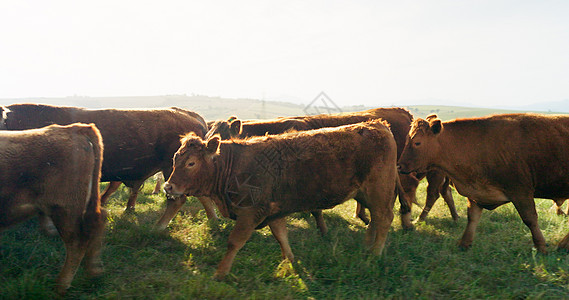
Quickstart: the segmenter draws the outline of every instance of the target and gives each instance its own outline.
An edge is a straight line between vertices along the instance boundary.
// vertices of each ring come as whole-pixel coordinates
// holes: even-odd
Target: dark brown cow
[[[241,121],[232,116],[228,121],[217,121],[209,126],[210,130],[205,137],[207,138],[219,133],[222,139],[243,138],[268,134],[277,134],[292,130],[306,130],[327,127],[333,127],[361,122],[373,119],[383,119],[389,123],[398,147],[398,158],[403,150],[413,117],[407,110],[400,108],[376,108],[364,111],[338,114],[327,114],[297,117],[285,117],[272,120],[257,120]],[[417,221],[424,221],[440,194],[448,205],[452,218],[456,221],[458,217],[448,182],[442,174],[432,170],[433,174],[424,174],[402,175],[401,180],[405,194],[405,198],[411,201],[404,207],[409,207],[409,210],[401,210],[401,221],[404,228],[414,228],[410,221],[410,208],[412,203],[416,203],[416,190],[421,179],[426,177],[429,184],[427,190],[427,201]],[[356,215],[367,224],[368,220],[365,213],[358,204]],[[315,216],[318,226],[321,230],[326,227],[321,215],[315,212]]]
[[[87,271],[90,275],[99,275],[102,271],[100,251],[105,220],[105,213],[101,210],[99,196],[99,183],[101,172],[103,146],[99,131],[94,125],[74,124],[66,126],[52,125],[44,128],[24,131],[0,131],[0,231],[11,225],[39,214],[48,216],[52,219],[65,245],[66,251],[66,260],[56,281],[58,293],[63,294],[69,287],[79,265],[84,257]]]
[[[548,116],[533,114],[507,114],[481,118],[463,119],[444,122],[437,118],[428,121],[421,119],[415,120],[409,134],[408,141],[399,163],[401,172],[424,171],[431,169],[443,170],[451,179],[458,192],[468,198],[468,224],[459,245],[463,248],[469,248],[472,244],[476,228],[483,209],[493,209],[503,204],[512,202],[526,225],[530,229],[535,247],[541,252],[546,252],[545,240],[539,228],[534,198],[565,199],[569,197],[569,116]],[[569,233],[559,244],[559,248],[569,249]]]
[[[179,137],[189,132],[193,132],[200,136],[204,136],[207,131],[207,127],[203,118],[193,112],[173,107],[168,109],[128,110],[109,109],[95,110],[73,107],[66,107],[36,104],[14,104],[2,108],[3,117],[0,123],[2,129],[13,130],[21,130],[41,127],[52,124],[64,125],[76,122],[93,123],[98,127],[104,140],[105,147],[101,181],[112,181],[101,198],[103,205],[122,182],[130,188],[131,192],[127,204],[127,209],[134,209],[139,189],[147,178],[160,171],[169,176],[172,168],[172,157],[180,145]],[[172,209],[176,211],[187,200],[183,198],[169,199],[167,210],[157,227],[163,228],[167,226]],[[200,199],[204,205],[208,217],[216,218],[212,203],[206,199]]]
[[[186,194],[211,196],[222,215],[236,220],[235,226],[229,237],[227,252],[219,265],[215,277],[222,278],[228,274],[237,251],[244,245],[255,229],[269,224],[274,236],[281,246],[283,257],[292,261],[294,257],[288,242],[285,216],[294,212],[330,208],[349,199],[354,198],[370,210],[371,218],[366,238],[367,244],[375,254],[381,254],[393,216],[393,207],[398,180],[396,168],[397,150],[392,134],[381,120],[332,128],[258,137],[244,140],[221,141],[217,135],[205,141],[191,133],[183,139],[181,148],[174,157],[174,170],[165,186],[165,191],[177,195]]]

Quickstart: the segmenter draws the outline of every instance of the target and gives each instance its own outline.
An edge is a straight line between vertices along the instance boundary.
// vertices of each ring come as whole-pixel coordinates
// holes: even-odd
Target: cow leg
[[[355,215],[354,217],[356,217],[360,219],[364,222],[364,224],[368,225],[370,221],[366,214],[365,208],[358,202],[357,203]]]
[[[207,216],[208,220],[218,220],[218,218],[216,214],[214,204],[212,200],[208,197],[206,197],[200,196],[202,197],[197,197],[200,202],[204,208]]]
[[[171,196],[167,195],[167,204],[166,209],[163,215],[154,227],[158,230],[165,230],[170,222],[174,217],[186,201],[186,197],[182,195],[183,196]]]
[[[155,175],[156,181],[156,183],[153,191],[152,194],[158,194],[160,193],[163,182],[163,176],[159,174],[156,177]]]
[[[268,223],[269,226],[273,235],[280,245],[283,259],[289,259],[292,263],[294,260],[294,256],[291,249],[288,238],[288,233],[286,225],[286,218],[282,217],[284,218],[279,218],[272,221]],[[319,209],[320,215],[322,215],[322,213]]]
[[[439,185],[435,186],[435,182],[429,182],[428,186],[427,187],[427,193],[426,202],[424,207],[420,215],[417,220],[418,221],[424,221],[432,208],[439,197]]]
[[[400,210],[400,218],[402,227],[407,230],[412,230],[414,227],[411,221],[411,217],[412,207],[413,203],[417,204],[416,195],[416,190],[419,184],[420,180],[416,176],[409,174],[399,174],[400,179],[404,194],[404,198],[408,200],[409,211]],[[400,202],[405,200],[401,200],[401,195],[399,196]]]
[[[468,198],[468,202],[467,211],[468,220],[466,228],[464,232],[461,240],[459,243],[459,247],[464,250],[468,249],[471,247],[474,237],[476,229],[482,214],[482,208],[472,200]]]
[[[116,181],[111,181],[106,188],[102,195],[100,199],[101,205],[105,205],[110,197],[119,187],[121,183],[122,182]]]
[[[371,221],[370,222],[366,234],[366,243],[371,251],[375,255],[379,255],[382,253],[387,237],[390,226],[393,220],[393,204],[390,209],[386,208],[386,210],[382,209],[370,208]]]
[[[102,274],[103,270],[103,265],[100,256],[103,242],[104,230],[107,215],[105,210],[101,210],[99,215],[89,218],[84,217],[84,221],[88,219],[90,220],[90,223],[82,225],[89,228],[89,241],[87,246],[87,250],[85,256],[85,265],[88,275],[93,277]]]
[[[564,215],[569,214],[569,206],[568,204],[567,213],[564,212],[562,208],[562,206],[566,200],[567,199],[554,199],[555,205],[556,214],[559,215]]]
[[[328,230],[327,226],[324,220],[322,210],[313,210],[315,211],[311,211],[311,213],[314,218],[316,222],[317,227],[319,230],[322,236],[326,235],[326,234]]]
[[[228,241],[227,250],[214,275],[214,278],[221,280],[229,273],[235,257],[237,253],[251,236],[255,229],[255,228],[260,222],[255,221],[257,212],[257,210],[253,208],[249,208],[247,209],[241,209],[237,217],[235,226],[229,236]]]
[[[62,295],[70,286],[76,272],[85,254],[87,248],[88,240],[81,235],[81,216],[80,212],[72,213],[63,209],[56,209],[51,217],[58,230],[66,248],[66,256],[64,264],[56,280],[57,292]]]
[[[358,201],[365,201],[365,206],[369,209],[371,219],[366,234],[366,244],[374,255],[379,255],[382,253],[388,233],[390,227],[394,217],[393,210],[394,203],[397,197],[395,191],[395,187],[384,184],[378,185],[377,182],[388,182],[383,180],[375,181],[370,185],[365,193],[361,193],[364,195],[363,199],[359,197]]]
[[[142,187],[144,183],[144,180],[140,181],[133,181],[125,182],[125,185],[129,186],[130,194],[127,202],[126,211],[133,211],[135,210],[135,206],[138,194]]]
[[[533,197],[529,198],[518,198],[517,201],[512,201],[524,223],[530,230],[531,232],[534,245],[539,252],[543,253],[547,253],[545,239],[539,227],[538,222],[538,217]]]
[[[448,207],[451,214],[451,216],[454,221],[458,221],[459,216],[458,216],[452,194],[452,190],[450,186],[450,180],[447,176],[441,188],[440,193]]]
[[[40,212],[38,217],[39,219],[39,223],[41,231],[45,234],[49,236],[56,236],[58,235],[58,231],[50,217],[45,214],[42,212]]]

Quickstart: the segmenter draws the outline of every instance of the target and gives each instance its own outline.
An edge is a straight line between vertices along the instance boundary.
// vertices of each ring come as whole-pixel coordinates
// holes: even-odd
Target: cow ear
[[[430,125],[432,132],[436,135],[440,133],[442,131],[443,127],[442,123],[440,119],[434,119],[436,120],[431,120]]]
[[[207,141],[206,147],[207,151],[211,154],[215,154],[218,152],[220,144],[220,137],[216,135],[209,139]]]
[[[430,122],[438,118],[439,117],[435,114],[431,114],[427,116],[426,119],[426,120]]]
[[[232,137],[236,137],[240,135],[242,131],[242,124],[241,120],[237,119],[235,120],[233,120],[230,124],[230,136]]]

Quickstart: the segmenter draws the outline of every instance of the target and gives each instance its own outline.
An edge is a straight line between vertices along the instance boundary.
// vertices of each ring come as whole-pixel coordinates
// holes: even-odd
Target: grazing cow
[[[207,126],[202,117],[193,112],[173,107],[168,109],[128,110],[109,109],[95,110],[73,107],[66,107],[36,104],[14,104],[2,108],[2,128],[9,130],[21,130],[41,127],[52,124],[64,125],[76,122],[93,123],[99,128],[105,144],[104,158],[101,181],[112,181],[101,197],[101,203],[105,204],[110,195],[117,189],[122,181],[131,191],[127,204],[127,209],[134,209],[138,193],[145,180],[160,170],[169,177],[172,167],[172,157],[180,145],[179,137],[189,132],[193,132],[200,136],[204,136],[207,131]],[[158,228],[165,228],[168,223],[163,220],[169,221],[172,209],[176,211],[186,201],[185,197],[167,200],[168,205],[165,213],[158,224]],[[208,217],[216,218],[212,202],[206,199],[200,199],[206,210]]]
[[[545,240],[539,227],[534,198],[565,199],[569,197],[569,116],[549,116],[534,114],[506,114],[480,118],[462,119],[443,122],[437,118],[432,118],[428,121],[421,119],[415,120],[409,133],[407,143],[399,163],[400,172],[423,172],[430,169],[439,169],[449,176],[458,192],[468,198],[468,223],[459,245],[462,249],[471,247],[477,225],[483,209],[494,209],[503,204],[512,202],[526,225],[530,229],[535,247],[540,252],[546,252]],[[559,248],[569,249],[569,233],[559,244]]]
[[[242,140],[221,141],[217,135],[205,141],[191,133],[182,139],[182,145],[174,157],[174,169],[165,186],[165,192],[177,195],[189,194],[211,196],[222,215],[237,220],[228,240],[228,249],[216,272],[216,278],[222,278],[228,274],[237,251],[244,245],[255,229],[268,225],[281,247],[283,257],[292,261],[294,257],[288,242],[285,216],[294,212],[331,208],[353,197],[370,210],[371,218],[366,237],[367,244],[375,254],[381,254],[393,216],[393,206],[399,181],[396,169],[397,149],[393,136],[383,121],[376,120],[368,122],[332,128],[265,136]]]
[[[398,147],[398,158],[403,150],[413,117],[407,110],[400,108],[377,108],[364,111],[338,114],[324,114],[311,116],[293,117],[285,117],[272,120],[259,120],[241,121],[232,116],[228,121],[217,121],[209,126],[210,129],[205,139],[219,133],[222,139],[243,138],[268,134],[277,134],[292,130],[306,130],[327,127],[333,127],[361,122],[373,119],[383,119],[389,123]],[[411,207],[412,203],[417,203],[415,194],[420,180],[426,177],[429,184],[427,190],[427,201],[417,221],[424,220],[440,194],[448,205],[452,218],[456,221],[458,217],[452,196],[451,190],[446,177],[436,171],[432,171],[427,174],[402,175],[401,180],[405,194],[405,198],[412,201],[402,206],[401,215],[401,220],[403,227],[409,229],[414,227],[410,221]],[[368,220],[364,210],[358,205],[356,215],[367,224]],[[314,212],[319,229],[326,228],[320,213]]]
[[[100,208],[99,185],[103,155],[102,140],[99,131],[94,125],[74,124],[65,126],[53,125],[39,129],[20,131],[0,131],[0,231],[11,225],[39,214],[51,217],[65,245],[66,251],[66,260],[56,281],[58,293],[63,294],[69,287],[79,265],[84,257],[87,272],[91,275],[97,275],[101,273],[100,251],[106,213]]]

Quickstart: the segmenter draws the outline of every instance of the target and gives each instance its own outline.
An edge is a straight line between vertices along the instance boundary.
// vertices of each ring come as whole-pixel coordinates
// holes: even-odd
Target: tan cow
[[[422,172],[432,169],[442,170],[450,177],[458,192],[468,198],[468,223],[459,245],[462,249],[471,247],[475,233],[483,208],[492,210],[501,205],[512,202],[526,225],[530,229],[535,247],[540,252],[546,252],[546,243],[538,224],[538,217],[533,198],[565,199],[569,197],[569,116],[549,116],[534,114],[507,114],[480,118],[462,119],[444,122],[437,118],[432,118],[428,121],[421,119],[415,120],[409,133],[407,143],[399,163],[400,171],[405,173],[415,171]],[[569,233],[559,244],[559,248],[569,249]]]
[[[56,281],[58,293],[63,294],[69,287],[79,265],[84,258],[87,272],[93,276],[102,273],[100,250],[105,219],[105,212],[100,208],[99,189],[103,151],[102,140],[98,129],[94,125],[74,124],[66,126],[53,125],[39,129],[20,131],[0,131],[0,230],[38,214],[51,217],[65,245],[66,257],[63,267]]]
[[[209,130],[205,139],[219,133],[222,139],[243,138],[268,134],[278,134],[293,130],[299,131],[352,124],[373,119],[381,119],[388,122],[398,147],[398,158],[404,149],[406,137],[410,128],[413,117],[407,109],[396,108],[376,108],[363,111],[334,114],[327,114],[293,117],[285,117],[267,120],[248,120],[242,121],[233,116],[226,121],[222,120],[208,124]],[[426,178],[428,182],[426,203],[417,221],[424,221],[440,194],[448,206],[452,217],[455,222],[458,218],[448,180],[444,175],[431,170],[430,173],[402,175],[401,180],[405,194],[408,203],[402,203],[401,210],[401,222],[403,227],[407,229],[413,228],[411,221],[411,204],[416,202],[416,190],[421,179]],[[312,212],[322,233],[326,227],[321,212]],[[369,222],[365,213],[358,204],[356,215],[365,223]]]
[[[393,216],[393,208],[398,180],[396,166],[397,148],[390,130],[379,119],[369,122],[332,128],[258,137],[244,140],[221,141],[217,135],[206,141],[192,134],[182,139],[182,145],[174,157],[174,170],[165,186],[165,192],[177,195],[187,194],[208,196],[213,199],[222,215],[236,220],[235,226],[229,237],[227,252],[219,265],[215,277],[222,278],[228,274],[235,256],[256,229],[268,225],[281,247],[283,258],[294,259],[288,241],[285,216],[294,212],[331,208],[353,197],[370,210],[371,218],[366,238],[367,244],[375,254],[381,254]]]

